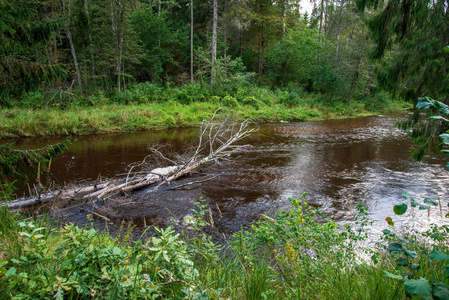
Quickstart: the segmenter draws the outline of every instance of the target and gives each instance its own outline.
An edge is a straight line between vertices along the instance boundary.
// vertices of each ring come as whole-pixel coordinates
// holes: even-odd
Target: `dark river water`
[[[385,217],[393,215],[392,207],[403,202],[402,193],[407,192],[421,203],[425,196],[435,200],[440,199],[443,205],[443,214],[447,213],[449,174],[445,167],[445,157],[432,158],[418,164],[411,159],[410,151],[411,143],[406,134],[397,129],[395,124],[399,119],[392,117],[368,117],[353,119],[266,125],[258,126],[258,130],[239,144],[247,146],[227,159],[201,170],[197,173],[173,183],[171,187],[212,177],[210,180],[181,189],[164,188],[157,191],[144,190],[136,192],[131,196],[97,203],[93,206],[63,210],[66,220],[82,224],[87,222],[86,214],[94,210],[117,224],[124,220],[132,221],[138,228],[153,224],[164,226],[177,222],[189,214],[194,202],[203,197],[207,200],[214,218],[214,224],[221,233],[228,234],[248,225],[262,214],[289,207],[289,197],[297,198],[306,191],[309,204],[324,210],[328,216],[342,222],[351,221],[357,204],[364,203],[372,220],[379,221],[379,228],[383,227]],[[129,164],[143,160],[149,153],[149,146],[157,147],[170,157],[182,154],[197,141],[198,129],[176,129],[169,130],[74,137],[68,151],[56,159],[52,165],[51,178],[60,186],[67,184],[85,184],[93,181],[100,175],[103,180],[127,172]],[[16,144],[21,147],[36,147],[62,140],[49,138],[19,139]],[[437,219],[445,223],[438,208],[432,212],[433,219],[426,217],[427,224]],[[161,161],[153,160],[156,168]]]

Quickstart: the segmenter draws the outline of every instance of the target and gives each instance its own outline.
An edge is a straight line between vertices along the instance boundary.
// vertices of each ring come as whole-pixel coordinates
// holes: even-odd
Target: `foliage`
[[[372,57],[388,59],[378,74],[378,80],[380,87],[392,92],[401,94],[405,98],[415,101],[424,94],[429,94],[442,99],[446,97],[449,88],[447,74],[448,56],[443,54],[447,41],[445,37],[448,29],[446,25],[448,15],[444,14],[446,5],[445,1],[405,1],[361,0],[357,2],[359,9],[368,11],[372,9],[377,9],[381,11],[368,18],[368,26],[372,34],[373,41],[377,44]]]
[[[37,92],[29,95],[30,99],[23,99],[22,103],[14,102],[15,108],[0,109],[0,138],[58,135],[74,135],[148,129],[162,127],[172,127],[195,126],[211,116],[216,109],[223,106],[231,107],[239,119],[249,119],[256,122],[291,121],[332,117],[336,115],[354,116],[366,114],[403,111],[403,103],[396,100],[388,100],[385,105],[366,110],[367,100],[348,103],[337,101],[330,103],[322,96],[306,93],[300,88],[290,87],[273,90],[267,87],[259,87],[238,82],[231,86],[221,88],[218,82],[216,88],[209,85],[194,84],[181,86],[158,85],[146,82],[129,86],[127,92],[106,94],[100,90],[89,96],[75,97],[71,96],[63,102],[50,95],[43,95]]]
[[[44,6],[41,2],[37,2],[33,0],[0,1],[0,15],[2,15],[0,22],[0,106],[9,105],[8,101],[10,97],[16,97],[25,91],[30,91],[36,89],[42,82],[49,83],[62,77],[67,74],[61,65],[37,61],[35,55],[38,49],[42,49],[47,46],[52,35],[59,30],[62,24],[60,20],[51,20],[47,18],[40,18],[38,14],[42,10]]]
[[[319,59],[322,55],[323,49],[319,42],[316,32],[304,26],[303,28],[293,29],[289,29],[286,33],[285,38],[281,41],[279,41],[271,47],[267,56],[267,79],[273,82],[273,86],[287,86],[291,84],[302,86],[309,92],[314,91],[314,83],[318,74],[319,64]]]
[[[68,138],[60,143],[53,145],[49,145],[43,148],[30,150],[30,149],[23,150],[15,149],[13,147],[14,143],[7,143],[0,146],[0,195],[3,200],[10,200],[13,191],[12,184],[8,181],[12,178],[24,182],[35,176],[39,176],[44,172],[48,171],[51,165],[51,161],[58,155],[62,153],[67,148],[67,144],[70,142],[70,138]]]
[[[149,79],[153,82],[162,82],[167,80],[169,75],[173,75],[174,72],[178,73],[179,64],[179,60],[184,58],[183,52],[188,52],[188,29],[187,24],[170,18],[168,11],[155,14],[150,7],[146,9],[140,10],[131,16],[131,22],[134,32],[137,33],[139,42],[142,46],[144,53],[140,63],[139,74],[135,74],[141,79]]]
[[[413,152],[413,157],[419,161],[427,154],[432,154],[441,150],[447,155],[449,155],[449,150],[443,149],[444,145],[449,145],[449,119],[449,106],[439,101],[426,97],[418,98],[418,101],[414,115],[401,125],[401,129],[411,129],[410,135],[414,142],[418,146]],[[422,118],[420,115],[421,110],[426,110],[427,118]],[[446,167],[449,168],[449,162]]]
[[[402,237],[391,230],[384,230],[386,246],[382,241],[385,252],[372,249],[366,252],[373,257],[374,265],[360,260],[356,254],[356,244],[366,238],[365,228],[369,223],[365,209],[359,205],[359,213],[353,226],[341,227],[323,217],[321,211],[311,208],[305,201],[305,193],[300,200],[290,199],[292,206],[289,211],[280,211],[273,216],[263,215],[261,220],[253,223],[250,229],[237,231],[233,239],[218,244],[205,232],[212,229],[213,220],[207,202],[203,199],[196,203],[191,216],[185,218],[186,230],[177,234],[171,226],[165,229],[153,228],[155,234],[146,241],[141,238],[131,242],[131,227],[124,233],[120,232],[116,238],[91,228],[79,228],[71,224],[59,228],[52,227],[46,220],[22,221],[5,209],[1,209],[0,230],[0,245],[2,249],[0,260],[0,297],[17,299],[80,298],[109,299],[139,298],[160,299],[271,299],[365,299],[368,294],[370,298],[389,299],[406,299],[407,295],[432,295],[436,299],[444,299],[448,283],[447,263],[449,259],[447,242],[449,230],[446,226],[440,227],[434,226],[428,231],[421,234],[414,231]],[[430,241],[423,243],[419,236]],[[428,205],[433,201],[425,200]],[[404,195],[409,201],[410,196]]]
[[[447,239],[449,238],[449,228],[446,224],[440,227],[434,225],[427,231],[422,233],[417,231],[408,233],[403,237],[389,230],[384,230],[384,239],[389,245],[385,246],[396,265],[396,270],[393,272],[384,271],[385,276],[401,281],[404,285],[407,295],[414,295],[430,297],[436,299],[448,299],[449,295],[449,277],[448,268],[449,254],[443,253],[448,251]],[[420,210],[428,209],[432,206],[438,206],[438,202],[425,197],[424,202],[430,206],[416,202],[410,195],[404,192],[403,197],[410,202],[411,209],[418,206]],[[394,207],[395,214],[402,215],[406,212],[408,205],[404,203]],[[423,243],[426,239],[431,241],[427,246]],[[389,224],[394,227],[394,222]]]
[[[148,96],[133,93],[135,84],[158,84],[179,87],[181,91],[193,81],[203,86],[210,76],[211,64],[210,32],[211,28],[212,6],[210,2],[201,0],[183,2],[169,1],[164,3],[132,0],[115,0],[108,2],[96,0],[74,1],[7,0],[0,5],[3,18],[1,22],[0,71],[1,97],[3,105],[43,107],[51,106],[66,109],[71,106],[85,106],[103,104],[102,95],[121,104],[148,101]],[[365,48],[369,48],[366,38],[366,28],[351,3],[338,2],[318,6],[310,19],[300,14],[298,1],[226,1],[219,9],[219,28],[217,59],[214,64],[217,74],[213,96],[236,96],[239,91],[257,83],[270,84],[272,88],[291,86],[304,88],[309,92],[319,92],[327,95],[328,100],[339,100],[365,97],[374,85],[372,72],[375,68],[367,58]],[[182,103],[190,103],[191,99],[183,99]],[[191,28],[194,36],[188,35]]]

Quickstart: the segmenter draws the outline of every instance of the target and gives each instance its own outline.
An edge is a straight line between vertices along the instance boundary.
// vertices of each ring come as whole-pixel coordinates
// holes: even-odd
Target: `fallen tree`
[[[74,188],[50,192],[39,196],[27,199],[20,199],[10,203],[2,203],[13,210],[73,200],[81,200],[102,199],[120,193],[128,193],[140,189],[154,185],[156,189],[192,172],[198,168],[206,164],[228,155],[242,146],[233,145],[248,135],[255,130],[248,128],[248,122],[244,122],[239,124],[230,123],[227,117],[224,122],[216,123],[215,118],[221,109],[216,111],[211,119],[202,123],[199,130],[199,140],[192,154],[188,159],[183,162],[176,162],[164,156],[162,152],[155,148],[151,148],[152,155],[157,155],[167,162],[172,163],[170,166],[157,168],[145,173],[141,170],[133,173],[136,169],[148,169],[147,156],[142,162],[134,164],[130,169],[125,179],[98,183],[98,182],[91,186]]]

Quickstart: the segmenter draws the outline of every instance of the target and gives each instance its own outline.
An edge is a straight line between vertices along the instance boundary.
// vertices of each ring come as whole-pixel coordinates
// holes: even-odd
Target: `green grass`
[[[84,99],[65,103],[51,103],[36,99],[42,99],[33,94],[24,100],[13,103],[13,108],[4,108],[0,110],[0,138],[63,135],[80,135],[111,132],[145,130],[164,127],[195,127],[205,119],[210,119],[215,110],[226,105],[239,120],[247,119],[256,122],[300,121],[318,119],[349,117],[380,113],[404,111],[404,104],[385,97],[376,99],[363,101],[354,101],[350,104],[340,101],[329,103],[319,95],[294,93],[275,91],[260,87],[244,87],[231,92],[216,91],[196,85],[179,88],[164,88],[149,84],[141,84],[125,93],[108,97],[101,94],[94,94]]]

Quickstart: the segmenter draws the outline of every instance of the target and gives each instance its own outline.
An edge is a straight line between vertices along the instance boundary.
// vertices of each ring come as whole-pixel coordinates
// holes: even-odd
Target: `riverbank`
[[[92,105],[58,105],[36,106],[31,103],[19,105],[14,108],[4,108],[0,110],[0,138],[8,138],[46,136],[84,135],[90,134],[129,131],[138,131],[159,128],[191,127],[196,126],[204,120],[210,119],[214,112],[220,107],[227,107],[237,120],[248,120],[259,123],[300,121],[372,115],[404,111],[410,105],[397,101],[365,102],[355,101],[348,103],[327,103],[322,101],[318,95],[305,95],[301,96],[284,93],[280,94],[265,90],[263,94],[257,93],[250,93],[244,97],[235,97],[227,95],[223,97],[213,96],[201,101],[182,101],[179,96],[173,95],[173,100],[167,95],[162,99],[155,101],[153,96],[136,101],[121,101],[106,99],[95,102],[90,98]]]

